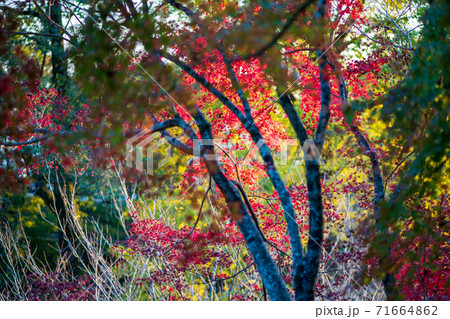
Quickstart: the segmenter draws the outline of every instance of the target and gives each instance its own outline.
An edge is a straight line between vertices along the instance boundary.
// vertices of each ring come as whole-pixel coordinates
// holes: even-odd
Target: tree
[[[330,129],[352,133],[355,138],[345,152],[358,145],[369,159],[356,162],[371,180],[371,186],[361,183],[366,197],[373,197],[372,203],[359,202],[372,210],[376,233],[374,243],[384,248],[377,256],[377,275],[382,277],[387,299],[398,299],[394,273],[399,265],[391,259],[396,227],[409,218],[394,216],[405,181],[401,181],[388,202],[386,198],[386,182],[413,153],[404,158],[387,179],[383,179],[384,170],[394,165],[388,161],[395,158],[372,141],[361,122],[369,116],[374,123],[389,123],[396,101],[397,91],[408,92],[408,77],[419,82],[421,68],[408,72],[413,48],[414,34],[400,26],[387,12],[383,17],[365,15],[362,1],[305,1],[300,4],[290,1],[235,3],[210,2],[187,4],[170,0],[157,5],[144,0],[139,7],[132,1],[115,2],[93,1],[87,5],[63,0],[58,2],[50,16],[33,0],[37,12],[48,23],[52,42],[53,82],[63,95],[66,91],[68,70],[64,56],[63,38],[68,37],[70,61],[73,65],[75,82],[82,83],[84,93],[91,98],[89,119],[68,129],[49,130],[30,126],[20,132],[12,128],[3,133],[5,146],[12,148],[19,160],[23,158],[18,149],[24,136],[28,137],[26,145],[54,139],[80,137],[91,141],[91,160],[102,168],[110,167],[109,155],[123,162],[123,140],[139,132],[141,137],[156,133],[185,157],[199,155],[203,163],[187,171],[184,181],[206,175],[210,184],[202,201],[197,221],[209,191],[219,192],[218,199],[225,202],[231,218],[239,228],[264,284],[264,288],[272,300],[291,300],[291,294],[276,263],[281,255],[287,255],[291,271],[294,300],[313,300],[323,250],[324,232],[325,200],[332,191],[323,181],[324,174],[331,170],[334,175],[332,148],[327,141],[331,137]],[[272,185],[265,190],[284,213],[289,250],[268,239],[245,188],[257,189],[251,174],[268,177]],[[279,139],[292,140],[291,134],[307,152],[304,159],[306,189],[285,184],[275,154],[280,150]],[[243,168],[214,138],[238,140],[237,151],[243,151],[246,136],[258,150],[262,163],[251,160],[252,168]],[[26,106],[14,109],[9,92],[23,92],[9,73],[1,83],[14,83],[16,87],[3,85],[8,117],[13,112],[15,120]],[[409,126],[401,140],[388,136],[387,142],[393,151],[403,146],[403,152],[411,152],[411,141],[416,133]],[[305,239],[297,198],[302,192],[307,193],[308,225]],[[80,22],[70,30],[62,26],[61,4]],[[359,54],[366,47],[369,51],[359,60],[347,59],[346,54]],[[396,107],[394,125],[400,125],[404,109]],[[196,221],[191,231],[178,236],[177,246],[195,232]],[[426,104],[440,95],[434,91],[424,97]],[[373,18],[372,30],[365,30],[362,23]],[[139,251],[139,241],[137,236],[128,243]],[[383,27],[390,32],[376,36],[372,34]],[[324,170],[320,166],[320,155],[328,162]],[[37,69],[35,65],[28,77],[35,80]],[[446,37],[445,26],[440,26],[442,34],[439,43]],[[443,142],[440,157],[448,151]],[[424,38],[431,37],[425,24]],[[420,162],[424,152],[413,159]],[[39,134],[41,138],[30,138],[30,134]],[[158,182],[165,176],[159,176],[151,181]],[[439,169],[447,166],[441,159]],[[412,56],[420,65],[421,57]],[[428,118],[421,111],[418,118]],[[413,173],[405,183],[412,183]],[[381,165],[381,159],[386,159],[387,165]],[[359,35],[351,33],[354,26]],[[384,77],[386,84],[377,83]],[[424,145],[432,145],[427,138]]]

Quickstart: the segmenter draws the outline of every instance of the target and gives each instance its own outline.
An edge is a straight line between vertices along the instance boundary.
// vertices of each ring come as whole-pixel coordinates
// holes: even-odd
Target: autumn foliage
[[[8,8],[1,6],[0,52],[5,65],[0,72],[0,231],[0,287],[6,299],[53,300],[137,299],[144,300],[446,300],[450,299],[448,163],[449,145],[444,116],[448,110],[448,68],[440,57],[448,50],[448,22],[444,19],[449,7],[442,0],[430,5],[415,1],[382,2],[380,12],[361,0],[248,2],[144,1],[136,8],[133,1],[63,1],[41,4],[31,1],[28,8],[14,0]],[[138,168],[137,145],[152,150],[141,157],[146,166],[151,155],[152,175]],[[422,69],[428,55],[436,56],[435,73]],[[43,219],[49,228],[45,235],[39,230]],[[51,18],[41,7],[53,7]],[[76,18],[77,22],[70,27],[61,24]],[[388,12],[402,13],[396,21]]]

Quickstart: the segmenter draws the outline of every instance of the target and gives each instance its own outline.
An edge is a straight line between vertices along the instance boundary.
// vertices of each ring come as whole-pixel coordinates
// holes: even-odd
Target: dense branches
[[[12,0],[9,8],[1,6],[0,50],[3,65],[0,71],[0,137],[1,171],[0,224],[24,219],[13,212],[30,211],[50,220],[46,213],[52,211],[61,257],[74,261],[74,272],[88,272],[98,296],[125,296],[125,290],[154,299],[186,300],[207,298],[242,299],[300,300],[356,298],[349,287],[366,290],[351,271],[356,268],[358,277],[370,276],[372,289],[382,280],[386,299],[400,299],[398,282],[405,282],[406,273],[414,273],[425,297],[431,291],[424,278],[436,265],[403,252],[412,245],[433,257],[446,247],[434,233],[446,236],[448,165],[448,68],[442,57],[447,56],[448,25],[443,12],[448,9],[441,1],[429,6],[419,3],[378,4],[374,10],[366,10],[369,4],[359,0],[204,2],[188,3],[168,0],[161,3],[128,1],[56,1],[43,4],[34,0],[23,4]],[[102,222],[91,219],[99,210],[112,211],[117,211],[122,229],[115,242],[103,235]],[[11,238],[1,237],[7,259],[3,267],[16,276],[11,288],[26,296],[14,267]],[[78,293],[86,282],[49,274],[38,277],[48,285],[48,278],[64,279],[77,295],[89,299],[94,295]],[[99,246],[83,231],[82,222],[94,226]],[[333,284],[323,276],[338,268]],[[423,18],[423,25],[410,29],[409,23]],[[43,204],[23,208],[30,198]],[[31,298],[48,293],[46,289],[28,294]],[[126,278],[130,267],[140,271]],[[249,279],[236,288],[235,280]],[[141,286],[133,290],[123,282]],[[33,266],[33,258],[22,261]],[[377,289],[371,296],[383,296]],[[117,184],[109,184],[114,174]],[[91,278],[98,272],[103,279]],[[106,225],[107,232],[116,226]]]

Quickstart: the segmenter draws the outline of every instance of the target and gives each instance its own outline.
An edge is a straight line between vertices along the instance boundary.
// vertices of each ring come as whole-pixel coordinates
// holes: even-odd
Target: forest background
[[[2,300],[449,300],[449,291],[449,108],[450,47],[449,40],[450,9],[446,1],[395,0],[197,1],[4,0],[0,2],[0,289]]]

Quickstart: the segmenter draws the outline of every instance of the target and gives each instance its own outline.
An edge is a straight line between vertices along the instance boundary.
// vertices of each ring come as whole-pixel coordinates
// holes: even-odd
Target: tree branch
[[[381,42],[376,40],[371,37],[366,33],[359,28],[356,24],[354,24],[355,28],[363,35],[367,38],[375,43],[382,45],[383,45],[387,44],[395,47],[400,49],[407,50],[413,50],[415,49],[411,46],[412,47],[406,47],[402,46],[392,43],[381,43]]]
[[[299,6],[292,16],[289,18],[280,31],[269,42],[256,52],[252,54],[250,54],[240,58],[236,58],[236,60],[246,60],[260,56],[278,42],[278,41],[288,30],[294,22],[298,16],[308,8],[315,0],[307,0],[303,4]]]
[[[50,37],[62,39],[70,43],[72,43],[73,42],[69,39],[65,38],[65,37],[54,34],[43,33],[29,32],[13,32],[12,35],[26,35],[24,36],[31,35],[47,37]]]
[[[277,191],[284,210],[285,217],[291,242],[292,253],[294,264],[299,264],[303,256],[303,251],[295,212],[290,195],[285,186],[276,168],[270,149],[265,142],[263,137],[259,129],[256,125],[251,115],[246,117],[242,113],[225,95],[207,81],[204,77],[200,75],[188,65],[182,62],[177,58],[163,52],[161,56],[173,62],[181,68],[200,84],[215,96],[236,115],[246,129],[250,134],[254,143],[258,146],[261,156],[265,163],[265,168],[269,176],[274,187]],[[197,115],[199,118],[194,117],[198,124],[203,139],[203,134],[207,133],[210,139],[212,139],[212,133],[208,133],[210,131],[210,125],[204,119],[200,110],[198,109]],[[217,164],[205,162],[208,165],[214,165],[208,170],[219,170]],[[202,124],[207,126],[202,128]]]
[[[404,158],[400,161],[394,169],[388,176],[385,180],[384,191],[384,193],[386,193],[386,189],[388,180],[390,179],[397,170],[409,157],[415,153],[415,151],[413,150]]]
[[[165,0],[165,2],[169,4],[175,8],[181,11],[186,14],[186,15],[192,19],[195,15],[195,13],[191,10],[182,4],[174,0]]]
[[[185,153],[192,155],[194,154],[193,148],[183,143],[176,138],[170,135],[166,130],[162,129],[160,132],[161,136],[165,138],[165,139],[169,144]],[[156,117],[152,113],[151,115],[155,123],[160,123]]]
[[[60,30],[71,38],[73,37],[67,30],[57,23],[52,20],[39,5],[36,0],[32,0],[35,5],[40,13],[50,22],[50,24]]]
[[[251,118],[251,110],[249,102],[247,98],[246,98],[241,85],[233,68],[231,61],[227,58],[223,49],[221,45],[219,43],[219,51],[221,55],[226,67],[231,81],[233,86],[241,101],[244,107],[244,111],[247,118]]]
[[[163,253],[165,254],[169,253],[172,250],[179,244],[185,240],[192,234],[196,227],[201,217],[202,213],[203,206],[208,194],[211,189],[211,177],[209,177],[209,184],[207,190],[206,190],[200,206],[198,214],[195,222],[188,234],[178,241],[170,248],[165,252]]]
[[[322,253],[323,233],[323,209],[320,174],[320,164],[315,158],[314,160],[305,160],[309,210],[309,237],[306,254],[301,263],[294,270],[294,278],[295,300],[314,300],[314,290]],[[321,108],[317,125],[315,143],[321,153],[325,140],[325,132],[330,115],[330,93],[329,76],[326,67],[326,61],[322,57],[325,52],[322,48],[316,51],[319,58],[319,73],[321,89]],[[315,15],[315,20],[319,20],[324,18],[326,14],[327,0],[319,0],[318,8]],[[305,133],[300,129],[300,139],[304,139]],[[299,126],[297,118],[295,120],[296,126]]]
[[[311,48],[301,48],[299,49],[295,49],[290,51],[284,52],[283,51],[282,55],[287,55],[292,54],[297,52],[306,51],[314,51],[317,49]]]
[[[277,90],[279,97],[278,101],[281,106],[286,114],[294,130],[301,145],[304,145],[305,141],[309,138],[306,130],[288,94],[282,94],[282,91],[277,88]]]
[[[236,186],[240,192],[249,211],[257,228],[261,235],[264,241],[281,253],[285,255],[289,258],[292,259],[292,257],[285,252],[278,248],[274,243],[267,239],[262,230],[260,227],[258,219],[254,211],[248,198],[246,193],[241,184],[236,181],[232,181]]]
[[[74,133],[75,132],[62,132],[45,129],[36,129],[29,132],[28,132],[21,130],[14,132],[8,130],[4,132],[0,132],[0,136],[4,136],[5,137],[9,135],[16,134],[46,134],[40,137],[35,137],[31,139],[26,141],[16,142],[4,142],[0,141],[0,145],[6,147],[11,147],[24,146],[33,144],[41,142],[53,136],[57,135],[63,137],[67,136]]]
[[[268,250],[264,243],[264,241],[246,207],[239,192],[230,180],[228,180],[215,159],[208,159],[204,157],[206,165],[210,174],[221,191],[224,196],[228,206],[243,236],[256,264],[264,284],[272,300],[290,300],[290,296],[286,287]],[[202,139],[212,140],[213,137],[210,123],[204,117],[200,109],[196,106],[194,117],[197,123]],[[205,150],[205,154],[214,152],[213,145],[204,145]]]
[[[385,200],[385,188],[381,170],[380,164],[375,152],[371,147],[369,141],[355,123],[351,122],[350,124],[346,123],[350,128],[358,142],[358,143],[365,151],[364,153],[370,158],[372,169],[374,193],[373,206],[373,211],[375,222],[375,226],[379,235],[388,236],[383,227],[381,220],[381,202]],[[383,283],[384,289],[388,300],[393,300],[397,299],[398,293],[395,281],[395,276],[389,271],[384,273]],[[341,71],[339,74],[339,95],[341,98],[341,103],[344,105],[348,104],[348,92],[345,79]],[[389,244],[387,257],[381,257],[379,261],[381,265],[386,264],[392,264]],[[392,196],[395,200],[403,187],[399,184]],[[333,70],[337,70],[336,65],[327,59],[327,62]]]
[[[183,62],[177,57],[175,57],[167,53],[160,52],[159,54],[163,57],[170,61],[174,63],[194,79],[212,94],[218,98],[221,102],[233,112],[238,119],[245,121],[245,117],[235,104],[230,101],[226,96],[210,83],[206,78],[199,74],[190,66]]]
[[[316,54],[320,57],[319,60],[319,75],[320,79],[321,101],[321,108],[320,110],[318,124],[317,124],[315,141],[318,148],[321,153],[324,144],[325,138],[325,133],[328,123],[330,116],[330,109],[331,91],[329,81],[329,73],[326,67],[326,60],[323,56],[325,52],[324,50],[318,50]]]

